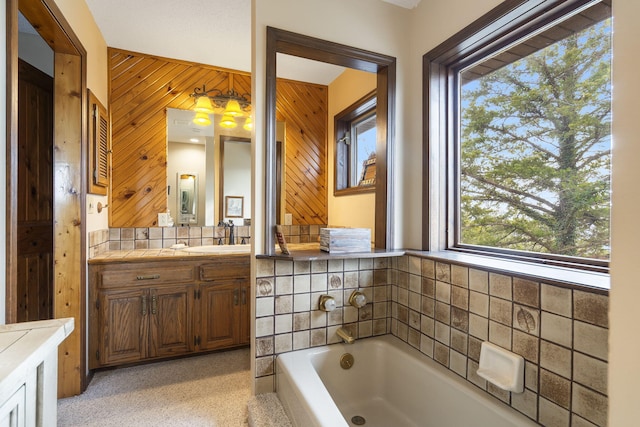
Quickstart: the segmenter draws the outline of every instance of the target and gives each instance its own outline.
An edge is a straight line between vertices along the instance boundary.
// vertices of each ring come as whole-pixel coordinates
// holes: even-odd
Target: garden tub
[[[277,393],[287,414],[295,427],[347,427],[363,425],[367,427],[433,427],[489,426],[494,427],[537,426],[533,421],[473,385],[392,335],[357,340],[354,344],[336,344],[280,354],[276,362],[276,383]],[[349,369],[341,368],[341,359],[346,352],[354,356]]]

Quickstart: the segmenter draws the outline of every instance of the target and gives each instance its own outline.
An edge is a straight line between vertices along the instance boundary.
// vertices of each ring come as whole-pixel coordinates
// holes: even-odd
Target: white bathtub
[[[367,427],[488,427],[537,426],[534,422],[482,391],[397,338],[390,335],[358,340],[353,344],[337,344],[286,353],[279,356],[276,362],[276,375],[277,393],[293,425],[300,427],[348,427],[360,425]],[[347,352],[355,356],[352,369],[345,370],[340,367],[340,357]],[[357,424],[351,421],[354,416],[364,417],[365,424]]]

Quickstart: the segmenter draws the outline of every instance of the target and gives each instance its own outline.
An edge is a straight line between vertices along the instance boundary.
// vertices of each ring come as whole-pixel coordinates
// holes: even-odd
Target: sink
[[[239,245],[208,245],[189,247],[184,248],[178,250],[192,253],[213,254],[222,253],[220,254],[235,253],[250,253],[251,249],[251,244],[241,244]]]

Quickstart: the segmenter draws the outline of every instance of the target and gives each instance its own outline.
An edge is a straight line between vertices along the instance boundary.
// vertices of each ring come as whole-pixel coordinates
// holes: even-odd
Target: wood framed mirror
[[[375,247],[379,249],[388,249],[393,240],[391,199],[393,195],[391,166],[394,143],[396,59],[393,57],[270,27],[267,27],[265,121],[266,158],[265,163],[265,243],[264,254],[275,255],[275,244],[274,227],[277,222],[276,141],[276,58],[278,53],[285,54],[369,72],[376,73],[377,77],[376,95],[377,99],[376,114],[377,140],[376,145],[377,167],[377,177],[375,209]]]

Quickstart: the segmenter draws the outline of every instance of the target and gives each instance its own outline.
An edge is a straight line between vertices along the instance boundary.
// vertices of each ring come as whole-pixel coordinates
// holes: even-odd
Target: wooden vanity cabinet
[[[249,296],[249,282],[245,276],[249,268],[248,260],[236,259],[227,261],[222,266],[218,263],[208,263],[200,266],[200,338],[198,344],[202,350],[209,350],[221,347],[249,344],[248,324],[250,312]],[[220,315],[211,315],[216,312]]]
[[[249,344],[249,256],[225,256],[215,260],[155,259],[121,262],[91,262],[89,266],[90,282],[90,368],[112,366],[152,359],[170,357]]]

